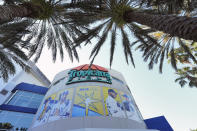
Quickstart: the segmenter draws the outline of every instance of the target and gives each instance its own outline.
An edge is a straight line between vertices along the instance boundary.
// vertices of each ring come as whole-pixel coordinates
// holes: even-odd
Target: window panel
[[[40,101],[41,102],[44,97],[43,95],[35,94],[33,94],[35,95],[31,98],[36,101]]]
[[[24,91],[23,91],[22,95],[26,97],[32,97],[35,93]]]
[[[25,107],[28,107],[29,103],[29,100],[24,98],[21,98],[17,100],[14,105]]]
[[[17,91],[14,95],[12,99],[8,102],[8,105],[12,105],[24,107],[34,108],[38,108],[44,96],[43,95],[30,92],[24,91]]]
[[[7,122],[11,123],[14,127],[19,127],[17,128],[23,127],[27,128],[31,125],[34,115],[34,114],[21,113],[17,112],[5,111],[1,111],[0,114],[1,118],[0,116],[0,122],[4,123]]]
[[[30,102],[28,107],[34,108],[38,108],[41,102],[42,101],[32,101]]]

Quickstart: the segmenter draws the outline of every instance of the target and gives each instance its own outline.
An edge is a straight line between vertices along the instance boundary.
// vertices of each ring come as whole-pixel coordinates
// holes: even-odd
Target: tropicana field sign
[[[83,65],[79,67],[77,67],[73,69],[68,72],[69,76],[68,80],[66,84],[68,84],[80,82],[102,82],[110,84],[112,83],[111,80],[110,74],[108,72],[105,68],[98,66],[94,65],[93,64],[89,70],[89,65]]]

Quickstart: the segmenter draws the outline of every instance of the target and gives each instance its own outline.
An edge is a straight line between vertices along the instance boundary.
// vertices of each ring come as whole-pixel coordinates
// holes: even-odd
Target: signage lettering
[[[68,74],[69,74],[69,78],[66,84],[69,84],[79,82],[91,81],[98,82],[103,82],[111,84],[112,83],[111,80],[110,74],[107,72],[102,71],[98,70],[94,70],[91,69],[87,70],[79,70],[81,71],[75,70],[70,70]],[[96,77],[97,78],[92,78],[92,77]],[[76,78],[78,79],[75,79]]]

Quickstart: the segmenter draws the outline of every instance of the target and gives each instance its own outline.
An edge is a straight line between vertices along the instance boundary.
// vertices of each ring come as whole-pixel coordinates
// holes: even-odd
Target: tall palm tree
[[[128,57],[130,57],[131,61],[134,65],[131,49],[132,46],[138,44],[137,48],[139,48],[144,52],[145,60],[152,58],[156,59],[149,65],[151,69],[153,64],[160,60],[160,72],[162,72],[162,67],[165,54],[168,54],[169,48],[168,43],[165,47],[165,51],[164,49],[157,40],[153,39],[149,34],[152,32],[159,30],[164,32],[170,34],[170,36],[177,36],[181,38],[189,39],[197,41],[197,35],[194,31],[196,27],[197,19],[195,18],[182,16],[162,15],[147,9],[145,10],[133,7],[131,6],[136,3],[134,0],[104,0],[101,8],[98,6],[87,8],[86,11],[94,12],[99,18],[97,20],[101,22],[95,26],[90,30],[83,36],[75,41],[76,43],[76,47],[85,41],[86,43],[92,39],[92,38],[97,37],[99,40],[95,45],[91,53],[92,61],[94,60],[104,42],[106,41],[107,37],[111,35],[111,41],[110,62],[110,66],[112,63],[115,46],[115,40],[118,32],[122,38],[122,42],[124,50],[126,60],[128,63]],[[136,39],[132,42],[129,38],[131,32]],[[141,28],[141,25],[146,25],[145,29]],[[100,11],[97,9],[100,8]],[[186,26],[185,21],[187,24]]]
[[[52,49],[53,55],[53,59],[55,62],[57,49],[59,49],[62,60],[63,58],[63,50],[62,45],[66,42],[65,46],[68,51],[70,55],[71,59],[73,59],[73,55],[78,59],[77,53],[75,49],[72,44],[72,40],[75,40],[77,42],[76,46],[80,45],[80,43],[84,41],[89,42],[95,36],[100,39],[90,55],[93,56],[93,60],[98,53],[102,45],[106,39],[109,33],[111,32],[111,47],[110,66],[112,63],[115,46],[116,33],[121,32],[126,61],[130,58],[134,66],[134,64],[131,49],[130,47],[135,44],[141,42],[141,44],[137,47],[149,54],[149,56],[155,57],[156,54],[152,54],[150,49],[159,50],[156,61],[160,58],[160,67],[162,67],[162,62],[164,58],[165,51],[161,50],[161,46],[148,34],[153,31],[157,30],[161,30],[165,32],[169,33],[173,36],[177,35],[181,37],[185,38],[189,36],[195,39],[194,35],[187,35],[188,27],[193,27],[193,22],[195,22],[195,17],[194,19],[185,17],[181,17],[151,14],[141,10],[136,9],[132,7],[133,0],[96,0],[92,2],[84,5],[80,2],[71,3],[67,4],[61,4],[61,0],[57,2],[53,0],[48,1],[42,0],[31,0],[28,2],[12,2],[13,5],[6,5],[0,7],[3,13],[3,15],[0,21],[4,21],[11,20],[15,18],[24,18],[33,21],[27,29],[33,32],[25,39],[26,43],[34,43],[32,44],[23,44],[24,48],[30,49],[31,52],[29,56],[31,57],[36,53],[35,61],[37,61],[40,55],[45,44],[48,42],[48,47]],[[164,23],[171,22],[171,25],[176,24],[177,21],[188,20],[191,25],[183,27],[187,28],[183,30],[181,26],[177,26],[173,29],[166,28],[164,25],[160,27],[161,20],[160,18],[164,19]],[[87,29],[86,25],[95,21],[96,20],[104,20],[104,23],[100,24],[92,29]],[[129,39],[128,31],[132,31],[136,38],[136,39],[132,44]],[[142,29],[138,24],[134,23],[136,22],[150,26],[152,28]],[[85,29],[89,31],[79,39],[76,40],[74,39],[84,33],[81,31]],[[71,8],[83,9],[78,12],[78,10],[70,11],[70,7]],[[176,32],[177,27],[178,28],[183,31]],[[33,42],[31,41],[35,35],[36,37]],[[9,13],[5,12],[7,10],[11,10]],[[19,11],[20,7],[24,12]],[[79,22],[80,17],[82,21]]]
[[[35,63],[39,58],[41,54],[43,48],[46,44],[52,51],[53,59],[55,62],[57,51],[59,48],[60,56],[63,61],[64,48],[66,49],[72,61],[74,55],[78,60],[78,56],[76,50],[72,48],[72,43],[73,39],[82,33],[81,29],[86,29],[87,23],[89,21],[81,19],[81,22],[77,21],[81,17],[74,16],[72,12],[63,7],[59,6],[61,5],[60,1],[55,2],[54,0],[47,1],[43,0],[31,0],[27,2],[20,0],[5,0],[4,5],[0,6],[1,15],[0,18],[0,53],[1,53],[0,57],[1,61],[0,70],[0,76],[7,82],[9,75],[13,75],[15,72],[15,64],[19,64],[23,69],[28,69],[26,61],[34,57]],[[68,4],[64,4],[64,6],[72,6]],[[74,11],[79,13],[82,11]],[[21,49],[22,46],[23,51]],[[24,50],[26,54],[23,52]]]
[[[36,63],[39,58],[42,52],[44,46],[47,45],[52,51],[53,61],[57,60],[56,59],[58,49],[62,61],[64,57],[64,48],[70,57],[72,61],[74,56],[78,61],[78,55],[76,50],[72,46],[73,40],[80,35],[83,34],[83,31],[87,30],[88,23],[90,23],[93,19],[87,21],[87,19],[83,19],[80,15],[82,14],[82,10],[77,10],[71,11],[71,8],[73,8],[73,3],[66,3],[62,4],[60,0],[59,1],[53,0],[32,0],[28,1],[18,0],[6,0],[4,5],[0,6],[0,11],[2,12],[0,18],[0,22],[9,21],[9,25],[14,24],[16,20],[21,19],[29,21],[28,25],[23,29],[31,32],[27,35],[23,35],[22,40],[26,42],[18,43],[19,44],[30,52],[28,56],[34,60]],[[87,4],[93,3],[92,1]]]

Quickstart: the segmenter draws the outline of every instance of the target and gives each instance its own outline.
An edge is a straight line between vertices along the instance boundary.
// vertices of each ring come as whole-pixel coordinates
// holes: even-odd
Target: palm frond
[[[90,59],[92,56],[92,62],[90,63],[92,63],[100,50],[101,47],[104,43],[108,35],[110,28],[111,30],[111,24],[112,26],[111,22],[108,22],[106,27],[105,27],[102,35],[100,39],[98,41],[96,45],[95,43],[95,45],[92,51],[91,50]]]
[[[124,30],[125,29],[121,28],[122,38],[122,40],[123,44],[122,42],[124,49],[125,57],[128,64],[128,55],[130,58],[132,65],[133,63],[134,68],[135,66],[132,54],[130,46],[130,42],[127,35]]]
[[[113,60],[113,58],[115,47],[116,41],[115,43],[116,39],[116,25],[112,31],[111,40],[110,56],[110,68],[111,68]]]
[[[174,46],[172,46],[172,48],[170,52],[171,60],[171,64],[174,69],[177,70],[176,60],[175,57]]]
[[[185,45],[183,41],[180,39],[179,40],[179,44],[185,51],[189,56],[189,58],[190,56],[192,60],[197,64],[197,60],[196,59],[191,52],[187,45]]]
[[[14,75],[16,71],[15,66],[17,64],[24,69],[27,70],[29,69],[28,64],[26,63],[28,60],[28,59],[24,52],[19,49],[19,47],[13,44],[7,45],[9,44],[5,45],[0,44],[1,45],[0,52],[0,58],[1,62],[0,67],[0,78],[1,76],[6,83],[10,75]]]

